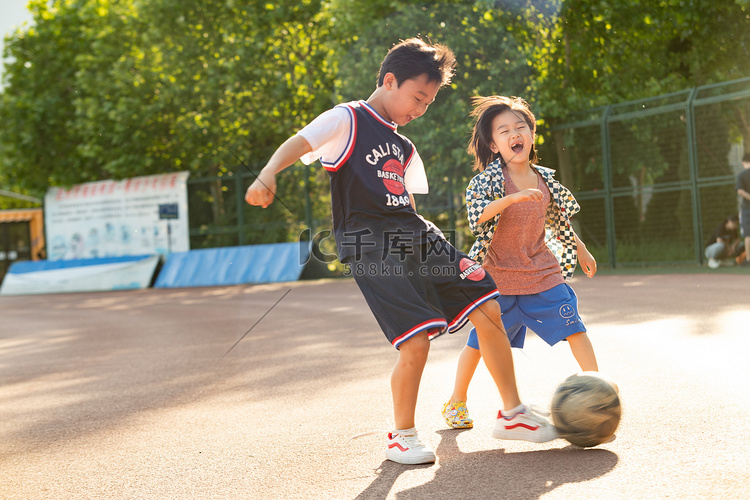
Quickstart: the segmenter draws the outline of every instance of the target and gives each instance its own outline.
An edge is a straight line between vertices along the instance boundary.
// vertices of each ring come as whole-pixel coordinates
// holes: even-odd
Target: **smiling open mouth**
[[[518,154],[522,152],[523,150],[523,143],[521,142],[516,142],[511,145],[511,149],[514,153]]]

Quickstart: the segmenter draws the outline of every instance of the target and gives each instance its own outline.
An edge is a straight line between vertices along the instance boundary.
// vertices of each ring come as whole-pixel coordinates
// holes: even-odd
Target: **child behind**
[[[503,328],[498,303],[493,299],[499,294],[492,278],[477,264],[449,244],[439,230],[416,214],[412,193],[427,193],[427,181],[422,162],[413,144],[395,130],[424,114],[442,86],[450,82],[456,58],[449,49],[440,45],[429,45],[419,39],[409,39],[393,47],[381,63],[376,89],[367,100],[342,104],[322,114],[279,147],[247,191],[245,198],[249,204],[267,207],[274,199],[276,188],[275,175],[301,158],[306,164],[319,159],[330,176],[334,231],[340,260],[349,265],[355,280],[385,335],[399,353],[391,378],[395,430],[387,434],[386,458],[400,463],[415,464],[435,462],[435,453],[418,439],[415,424],[417,395],[431,340],[446,331],[453,332],[461,328],[468,319],[472,322],[488,368],[499,390],[507,419],[496,419],[495,437],[543,442],[556,438],[555,429],[544,419],[532,413],[519,401],[510,344]],[[426,273],[423,269],[438,269],[444,272]]]
[[[470,227],[477,239],[469,254],[483,266],[495,280],[501,295],[496,299],[502,311],[502,320],[512,347],[523,347],[527,326],[550,345],[566,339],[582,371],[599,371],[595,354],[578,311],[577,297],[565,280],[572,276],[576,263],[576,255],[586,275],[591,278],[596,272],[596,261],[570,226],[569,219],[581,209],[571,193],[553,177],[553,170],[533,164],[537,159],[534,143],[536,120],[524,99],[499,96],[475,98],[472,116],[476,118],[468,150],[475,158],[474,169],[481,172],[470,181],[466,197]],[[443,415],[448,425],[454,428],[469,428],[473,426],[466,404],[468,387],[482,355],[473,330],[460,356],[452,398],[443,406]],[[547,236],[547,230],[552,231],[552,237]]]
[[[750,153],[744,153],[742,160],[743,170],[736,176],[736,183],[737,193],[740,198],[740,208],[739,219],[741,235],[744,241],[745,257],[738,262],[741,267],[750,267]]]

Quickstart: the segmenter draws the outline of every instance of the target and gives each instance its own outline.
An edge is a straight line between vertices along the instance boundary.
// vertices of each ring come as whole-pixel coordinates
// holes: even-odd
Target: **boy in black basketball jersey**
[[[436,460],[434,452],[419,440],[415,427],[415,413],[418,389],[428,353],[430,340],[447,331],[454,332],[470,320],[476,328],[485,363],[499,390],[505,408],[499,412],[493,435],[504,438],[543,442],[556,438],[555,430],[549,422],[531,412],[520,400],[517,390],[511,349],[500,318],[500,310],[494,298],[499,295],[492,278],[475,262],[449,244],[438,229],[415,212],[413,193],[427,193],[428,187],[423,164],[413,144],[396,130],[424,114],[442,86],[450,83],[456,59],[447,47],[413,38],[394,45],[381,64],[376,89],[368,99],[339,105],[322,114],[279,147],[247,191],[245,198],[249,204],[266,207],[272,202],[276,188],[275,175],[300,159],[307,164],[319,159],[330,176],[334,230],[340,260],[348,265],[368,304],[389,341],[400,351],[391,382],[396,430],[388,433],[386,457],[392,461],[408,464],[430,463]]]

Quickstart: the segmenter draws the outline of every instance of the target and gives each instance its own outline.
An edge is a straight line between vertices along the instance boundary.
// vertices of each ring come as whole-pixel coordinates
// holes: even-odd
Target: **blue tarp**
[[[252,284],[292,281],[298,280],[310,256],[311,242],[286,243],[255,245],[194,250],[169,254],[166,261],[157,278],[154,288],[168,288]]]
[[[101,258],[58,260],[20,261],[13,263],[9,272],[17,274],[78,267],[95,266],[109,264],[130,262],[143,260],[151,255],[140,255],[138,256],[125,256]]]

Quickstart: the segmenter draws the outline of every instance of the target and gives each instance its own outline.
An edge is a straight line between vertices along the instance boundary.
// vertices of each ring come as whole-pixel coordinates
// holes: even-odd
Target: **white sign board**
[[[188,251],[190,246],[187,213],[187,179],[190,172],[178,172],[167,174],[139,177],[118,181],[107,180],[76,185],[69,189],[50,188],[46,194],[44,208],[48,260],[60,260],[113,257]],[[178,217],[166,220],[160,219],[159,206],[165,204],[178,204]]]

